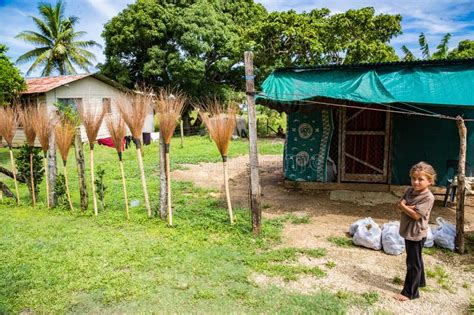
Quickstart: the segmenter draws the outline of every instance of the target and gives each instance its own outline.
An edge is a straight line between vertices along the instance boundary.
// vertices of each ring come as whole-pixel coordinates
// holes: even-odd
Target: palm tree
[[[452,35],[450,33],[446,33],[443,37],[438,46],[436,52],[431,55],[430,52],[428,43],[425,34],[421,33],[419,36],[419,41],[420,49],[422,53],[422,59],[426,60],[433,59],[443,59],[447,58],[449,48],[448,44],[450,39]],[[403,58],[404,61],[413,61],[417,59],[411,51],[404,45],[401,48],[405,55]]]
[[[73,16],[68,17],[64,17],[65,2],[58,0],[54,6],[48,3],[40,3],[38,7],[41,18],[31,16],[39,31],[24,31],[17,35],[16,37],[38,47],[18,57],[16,63],[24,63],[35,60],[28,70],[27,75],[36,69],[42,67],[42,76],[49,76],[52,72],[56,71],[61,75],[73,74],[77,73],[73,65],[74,64],[84,71],[88,72],[90,66],[94,66],[91,61],[95,60],[94,54],[85,49],[100,45],[94,41],[78,41],[77,39],[87,33],[74,31],[74,26],[78,22],[78,18]]]

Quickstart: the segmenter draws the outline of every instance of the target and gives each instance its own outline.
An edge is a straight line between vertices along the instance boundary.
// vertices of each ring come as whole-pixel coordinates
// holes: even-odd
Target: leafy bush
[[[104,180],[105,170],[98,166],[97,168],[95,181],[96,191],[97,196],[101,204],[102,209],[104,210],[105,208],[105,196],[107,188],[108,187],[104,184]]]
[[[54,191],[58,206],[63,206],[67,205],[68,202],[66,193],[66,189],[65,178],[63,174],[57,174],[55,188],[54,186]]]
[[[31,183],[30,176],[30,153],[33,153],[33,166],[34,186],[36,196],[38,196],[39,190],[39,185],[42,181],[44,176],[43,162],[43,158],[40,153],[42,151],[38,148],[32,148],[26,144],[21,147],[15,153],[15,158],[16,162],[17,172],[19,176],[25,178],[30,194],[32,193]]]

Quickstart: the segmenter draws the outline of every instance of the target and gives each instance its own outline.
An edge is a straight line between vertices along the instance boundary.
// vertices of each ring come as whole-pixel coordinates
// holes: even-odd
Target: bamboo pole
[[[88,198],[87,185],[87,181],[85,173],[85,165],[84,150],[82,141],[81,136],[81,127],[76,127],[76,132],[74,138],[74,142],[77,173],[78,175],[78,180],[80,196],[80,207],[83,212],[86,212],[88,208]]]
[[[129,214],[128,198],[126,185],[124,169],[122,158],[120,153],[119,155],[119,162],[121,173],[122,179],[123,193],[124,191],[125,207],[127,220],[129,220],[130,219]]]
[[[30,152],[29,158],[30,160],[30,179],[31,183],[32,201],[33,207],[37,206],[36,205],[36,200],[35,185],[34,181],[33,164],[33,152]],[[30,147],[31,150],[33,150],[33,147]]]
[[[465,249],[464,244],[464,212],[465,190],[465,174],[466,154],[467,140],[466,136],[467,134],[467,130],[464,121],[463,117],[457,116],[457,125],[459,134],[460,142],[459,160],[458,173],[458,179],[457,183],[458,187],[457,194],[456,219],[456,226],[455,249],[457,253],[463,254]]]
[[[45,175],[46,192],[47,206],[49,208],[50,208],[50,204],[49,187],[49,181],[48,162],[47,151],[46,151],[42,153],[44,154],[43,162]]]
[[[167,199],[167,182],[166,161],[166,145],[164,141],[163,137],[160,132],[160,137],[159,141],[160,147],[160,157],[159,161],[160,165],[160,206],[159,210],[161,219],[165,219],[167,215],[168,204]]]
[[[259,168],[257,144],[257,134],[255,100],[254,80],[253,63],[253,52],[246,51],[244,55],[247,101],[248,109],[249,131],[249,153],[250,175],[250,202],[252,214],[252,229],[254,234],[259,235],[261,231],[261,210],[260,205],[261,191],[259,175]]]
[[[54,128],[51,128],[49,139],[49,147],[47,157],[47,161],[48,176],[47,178],[49,190],[48,192],[49,194],[48,203],[50,207],[56,207],[56,203],[57,201],[55,193],[56,180],[57,176],[56,149],[56,141],[55,132]]]
[[[222,157],[223,163],[224,175],[225,189],[228,212],[231,224],[234,224],[234,219],[232,207],[230,198],[230,194],[228,180],[227,158],[227,157],[228,156],[224,156]]]
[[[145,176],[144,167],[141,148],[141,144],[139,139],[135,139],[136,147],[137,154],[140,171],[142,186],[144,193],[145,206],[146,206],[148,217],[151,218],[152,216],[151,205],[150,207],[149,197],[146,180]]]
[[[17,204],[18,206],[20,203],[19,192],[17,179],[16,176],[16,169],[14,160],[13,153],[11,146],[9,146],[9,150],[11,163],[12,170],[14,182],[16,194]]]
[[[172,216],[171,197],[171,188],[170,167],[169,146],[169,144],[166,144],[166,152],[165,156],[166,166],[166,174],[167,180],[166,184],[167,188],[167,198],[168,218],[168,222],[171,227],[173,224]]]
[[[181,144],[181,148],[184,148],[184,132],[183,119],[180,119],[180,130]]]
[[[69,205],[72,212],[74,209],[72,203],[69,187],[69,184],[67,172],[66,162],[64,162],[63,165],[64,174],[65,180],[66,192],[68,200]]]
[[[91,176],[91,181],[93,200],[94,212],[95,216],[98,216],[98,210],[96,192],[95,181],[94,162],[94,155],[93,144],[91,144],[90,149],[90,168],[91,168],[90,172]]]

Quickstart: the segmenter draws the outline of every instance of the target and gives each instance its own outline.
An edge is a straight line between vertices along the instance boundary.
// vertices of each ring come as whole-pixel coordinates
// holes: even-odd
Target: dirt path
[[[306,192],[286,189],[283,185],[282,156],[260,156],[259,160],[261,168],[262,204],[266,216],[284,215],[291,212],[297,215],[306,215],[310,217],[308,224],[295,224],[287,223],[283,232],[283,247],[326,248],[328,253],[324,258],[318,259],[301,258],[300,264],[316,265],[327,271],[328,276],[323,278],[303,277],[296,281],[285,282],[279,278],[255,275],[253,280],[261,286],[276,285],[295,292],[310,293],[324,288],[332,292],[347,291],[354,293],[377,292],[380,297],[374,308],[395,313],[412,314],[431,314],[435,313],[452,314],[461,314],[466,312],[470,299],[473,295],[474,275],[474,257],[472,253],[462,256],[439,253],[424,256],[426,269],[433,270],[441,268],[447,275],[444,283],[435,278],[427,278],[428,290],[424,291],[421,299],[402,303],[396,301],[391,297],[401,290],[401,285],[393,284],[393,278],[398,277],[403,279],[405,272],[405,254],[392,256],[376,251],[355,247],[341,248],[328,241],[329,236],[345,236],[350,224],[358,219],[370,216],[379,224],[399,219],[399,215],[394,209],[393,204],[384,204],[373,206],[361,206],[351,202],[331,201],[327,192]],[[218,163],[203,163],[199,165],[184,165],[187,169],[173,171],[173,179],[192,181],[198,186],[222,190],[222,165]],[[233,205],[248,206],[248,177],[247,172],[248,156],[243,156],[229,160],[230,185]],[[441,216],[452,222],[455,222],[455,209],[435,206],[430,223],[434,224],[436,217]],[[465,216],[467,233],[474,233],[474,207],[468,205]],[[351,309],[351,313],[366,312],[356,306]],[[328,261],[335,263],[335,268],[324,267]],[[467,204],[473,204],[472,199]]]

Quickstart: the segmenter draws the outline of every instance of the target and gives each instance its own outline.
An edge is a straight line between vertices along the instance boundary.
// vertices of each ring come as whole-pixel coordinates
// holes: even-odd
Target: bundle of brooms
[[[36,107],[29,103],[26,107],[22,108],[19,112],[20,119],[23,126],[23,130],[29,147],[30,147],[30,179],[32,202],[34,208],[36,205],[36,196],[34,179],[33,164],[33,151],[36,137],[36,133],[33,127],[33,122],[36,117]],[[21,105],[17,105],[18,107]]]
[[[43,158],[44,170],[45,174],[47,206],[50,208],[49,191],[48,163],[49,138],[52,126],[51,119],[46,104],[41,104],[36,108],[34,116],[35,117],[32,121],[33,130],[34,129],[39,141],[42,148],[43,154]]]
[[[117,104],[123,119],[131,132],[136,148],[144,196],[145,204],[147,211],[148,217],[151,218],[152,214],[144,170],[144,168],[141,147],[142,146],[141,141],[142,133],[145,119],[151,107],[153,99],[152,93],[148,90],[143,90],[145,91],[134,93],[129,93],[118,99]]]
[[[0,135],[4,138],[8,145],[9,149],[11,165],[13,176],[16,194],[16,198],[17,204],[20,204],[20,200],[19,193],[18,184],[16,176],[16,169],[13,155],[12,146],[13,139],[16,133],[17,128],[18,124],[18,115],[11,106],[5,106],[7,107],[0,106]]]
[[[122,183],[125,203],[125,207],[127,220],[130,220],[129,213],[128,200],[126,184],[122,157],[123,147],[123,142],[126,132],[125,127],[125,123],[120,115],[113,115],[109,114],[106,118],[106,124],[119,158],[119,163],[122,179]]]
[[[86,132],[89,141],[90,153],[90,161],[91,183],[93,199],[94,213],[97,217],[98,211],[95,181],[94,156],[94,144],[96,140],[97,136],[105,114],[105,106],[100,110],[96,107],[89,106],[89,108],[81,104],[78,108],[79,116],[82,123]]]
[[[63,163],[63,167],[65,180],[66,192],[69,204],[71,210],[74,210],[72,203],[69,187],[69,184],[67,172],[67,164],[68,154],[71,146],[74,140],[76,125],[68,119],[64,118],[60,118],[55,128],[55,133],[56,143],[60,152]]]
[[[230,106],[228,106],[226,110],[217,100],[209,100],[200,106],[199,113],[202,120],[209,132],[210,136],[216,144],[217,147],[221,155],[223,163],[224,179],[226,198],[230,223],[233,224],[234,220],[230,196],[228,181],[227,159],[229,147],[232,135],[235,129],[236,121],[235,109]]]
[[[170,226],[173,224],[172,218],[171,195],[170,161],[169,153],[171,139],[175,130],[178,121],[183,111],[186,98],[183,93],[167,89],[163,89],[159,92],[157,101],[155,105],[155,111],[157,112],[160,126],[160,137],[162,137],[165,144],[165,163],[167,192],[168,222]]]

